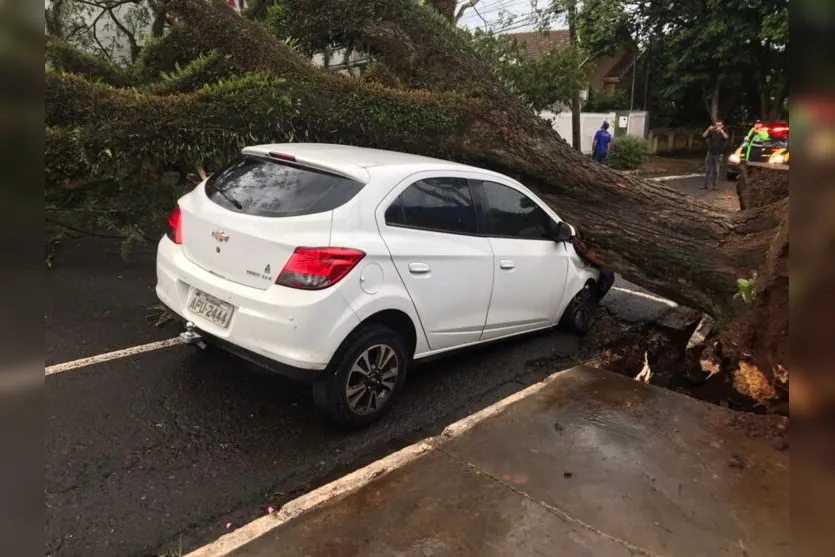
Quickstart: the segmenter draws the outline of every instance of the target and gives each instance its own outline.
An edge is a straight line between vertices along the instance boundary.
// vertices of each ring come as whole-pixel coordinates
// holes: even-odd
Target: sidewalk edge
[[[477,412],[448,425],[439,436],[429,437],[406,447],[368,465],[320,487],[287,503],[274,513],[257,519],[189,553],[184,557],[224,557],[281,525],[307,512],[336,497],[358,490],[379,477],[402,467],[434,449],[439,445],[466,432],[482,421],[500,414],[510,405],[536,393],[543,388],[557,376],[567,370],[561,370]]]
[[[448,439],[456,437],[471,429],[479,423],[487,419],[497,415],[504,411],[508,406],[536,393],[542,389],[555,378],[559,374],[566,370],[564,370],[551,374],[542,380],[527,387],[479,411],[457,421],[447,426],[441,434],[441,437]]]

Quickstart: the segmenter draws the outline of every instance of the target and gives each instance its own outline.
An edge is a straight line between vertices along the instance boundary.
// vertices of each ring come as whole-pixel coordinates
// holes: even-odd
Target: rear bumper
[[[219,277],[196,265],[186,258],[181,247],[163,237],[158,246],[156,294],[160,301],[183,320],[191,322],[209,342],[262,366],[292,377],[307,373],[315,375],[325,369],[342,341],[359,323],[359,319],[336,288],[319,291],[299,291],[277,286],[262,290],[241,285]],[[188,310],[188,302],[195,288],[235,306],[235,311],[227,328],[222,328]]]
[[[285,364],[234,344],[221,338],[209,334],[197,328],[189,329],[199,336],[199,342],[191,342],[192,345],[202,343],[212,348],[217,348],[234,355],[267,370],[291,379],[304,382],[314,382],[324,374],[325,370],[314,370],[295,367]],[[175,319],[185,326],[187,321],[179,315]]]

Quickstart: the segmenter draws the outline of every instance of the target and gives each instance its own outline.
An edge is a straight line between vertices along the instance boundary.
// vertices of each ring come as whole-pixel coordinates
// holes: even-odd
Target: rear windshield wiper
[[[214,190],[216,192],[229,202],[236,208],[241,211],[243,208],[242,204],[237,200],[232,197],[223,190],[219,188],[215,187]]]

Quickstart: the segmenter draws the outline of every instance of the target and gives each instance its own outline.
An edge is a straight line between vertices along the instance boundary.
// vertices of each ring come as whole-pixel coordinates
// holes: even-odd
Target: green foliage
[[[401,80],[390,70],[386,64],[380,61],[372,61],[362,76],[362,80],[368,82],[377,84],[384,87],[396,89],[404,87]]]
[[[165,73],[177,72],[178,68],[187,66],[191,61],[206,53],[198,47],[192,29],[186,26],[179,25],[173,27],[163,36],[159,38],[148,38],[134,66],[133,70],[139,79],[147,82],[159,79]]]
[[[269,8],[265,23],[272,33],[280,38],[291,36],[298,39],[302,52],[309,55],[347,49],[367,53],[373,58],[385,63],[389,70],[409,89],[469,91],[476,97],[487,83],[482,78],[489,69],[471,49],[470,36],[466,31],[455,27],[431,6],[411,0],[378,0],[371,2],[357,2],[353,0],[329,0],[326,4],[307,0],[274,0]]]
[[[73,73],[84,76],[93,81],[98,80],[116,86],[128,86],[134,84],[135,80],[133,75],[126,69],[110,62],[99,56],[95,56],[80,50],[59,38],[47,36],[46,43],[45,62],[54,69]]]
[[[574,92],[584,87],[587,82],[587,72],[582,67],[582,53],[577,49],[570,47],[555,49],[545,55],[535,58],[528,56],[526,48],[511,37],[491,34],[477,29],[473,34],[472,43],[475,50],[488,63],[494,74],[504,85],[518,96],[521,101],[536,110],[550,108],[559,103],[565,104],[569,103]]]
[[[185,178],[198,165],[211,172],[238,154],[245,145],[287,142],[298,140],[408,149],[428,136],[438,138],[437,155],[442,156],[444,142],[466,126],[467,114],[480,106],[455,95],[432,95],[421,92],[399,92],[367,85],[310,67],[290,81],[264,72],[248,72],[206,84],[191,93],[156,94],[132,89],[119,89],[58,71],[46,74],[46,212],[60,222],[68,222],[86,230],[111,230],[122,236],[151,234],[161,230],[172,203],[190,187]],[[162,82],[181,84],[191,71],[188,66]],[[215,55],[196,60],[190,68],[210,66]]]
[[[779,112],[788,91],[787,12],[788,0],[751,0],[742,4],[717,0],[695,3],[688,0],[673,0],[662,6],[652,3],[641,4],[635,12],[646,35],[646,40],[652,39],[651,82],[664,85],[651,90],[655,103],[665,104],[682,115],[700,111],[701,119],[710,116],[711,103],[718,99],[719,117],[739,116],[743,118],[770,117],[769,112]]]
[[[630,19],[626,9],[627,2],[619,0],[585,0],[580,3],[577,15],[577,32],[580,43],[585,53],[592,59],[596,59],[606,56],[611,56],[624,47],[631,48],[635,42],[630,24]]]
[[[638,137],[626,135],[614,138],[612,141],[609,155],[608,162],[613,168],[623,170],[631,170],[636,169],[645,164],[648,158],[648,146],[645,139]]]
[[[588,112],[607,112],[617,110],[629,109],[630,101],[627,91],[624,89],[619,89],[610,95],[602,91],[590,90],[588,99],[583,104],[583,111]]]
[[[757,275],[754,272],[751,277],[747,279],[745,278],[738,278],[736,283],[737,287],[737,291],[734,295],[734,299],[740,299],[747,305],[753,304],[757,297],[756,286]]]
[[[157,0],[52,0],[46,8],[45,19],[48,34],[64,39],[74,47],[90,54],[94,54],[109,62],[124,66],[131,64],[138,53],[145,33],[155,20]],[[101,32],[106,29],[111,40],[107,40]]]
[[[233,76],[237,72],[228,55],[223,55],[217,52],[213,52],[207,55],[200,55],[184,67],[180,68],[178,63],[173,72],[161,72],[162,81],[154,83],[147,89],[151,92],[161,94],[192,92],[200,89],[204,86]]]

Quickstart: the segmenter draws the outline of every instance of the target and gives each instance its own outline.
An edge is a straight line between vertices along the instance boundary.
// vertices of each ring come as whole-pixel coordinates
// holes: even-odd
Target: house
[[[589,77],[589,89],[598,92],[602,92],[610,95],[615,93],[619,90],[631,90],[632,73],[636,58],[634,49],[621,47],[614,55],[601,58],[593,62]],[[568,29],[558,29],[556,30],[513,33],[504,36],[514,38],[520,45],[525,45],[528,56],[535,58],[546,54],[554,49],[570,45],[570,38]]]

